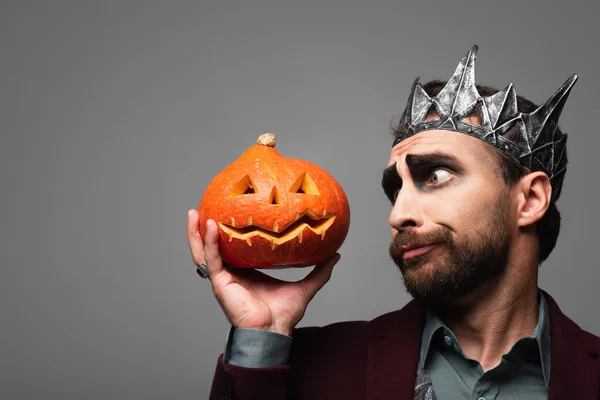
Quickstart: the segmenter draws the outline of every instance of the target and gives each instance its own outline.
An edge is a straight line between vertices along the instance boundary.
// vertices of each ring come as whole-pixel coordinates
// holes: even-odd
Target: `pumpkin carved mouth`
[[[310,210],[307,210],[301,214],[298,214],[294,220],[282,229],[279,229],[277,220],[271,229],[265,227],[253,225],[251,216],[248,217],[248,221],[243,227],[235,227],[235,221],[232,217],[232,224],[220,222],[219,225],[229,236],[230,243],[235,238],[246,241],[249,246],[252,246],[251,238],[255,236],[259,236],[269,241],[273,249],[278,245],[297,237],[300,244],[302,240],[303,231],[307,228],[319,235],[324,239],[327,229],[334,223],[336,216],[332,213],[325,213],[321,216]]]

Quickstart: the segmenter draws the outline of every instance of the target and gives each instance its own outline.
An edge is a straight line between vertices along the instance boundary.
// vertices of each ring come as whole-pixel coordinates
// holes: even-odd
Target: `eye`
[[[451,180],[452,180],[453,175],[447,170],[442,168],[437,168],[431,173],[428,185],[433,186],[440,186],[447,183]]]

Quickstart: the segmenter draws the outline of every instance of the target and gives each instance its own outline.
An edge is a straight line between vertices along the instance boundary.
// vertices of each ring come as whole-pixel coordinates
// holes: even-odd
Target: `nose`
[[[418,199],[417,193],[408,185],[405,185],[399,193],[396,200],[389,217],[389,223],[392,228],[397,231],[401,231],[413,227],[422,227],[424,222],[422,211],[422,207]]]

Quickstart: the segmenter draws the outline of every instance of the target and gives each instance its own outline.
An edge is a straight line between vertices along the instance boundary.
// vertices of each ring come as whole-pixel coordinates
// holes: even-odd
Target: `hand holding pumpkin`
[[[219,253],[218,232],[216,223],[211,220],[206,222],[205,242],[200,235],[197,210],[190,210],[188,216],[187,233],[191,254],[196,265],[206,261],[213,292],[231,324],[236,327],[258,329],[289,335],[295,326],[303,317],[308,303],[330,278],[333,267],[339,259],[338,253],[318,265],[303,279],[297,282],[287,282],[276,279],[254,269],[235,269],[224,266]]]

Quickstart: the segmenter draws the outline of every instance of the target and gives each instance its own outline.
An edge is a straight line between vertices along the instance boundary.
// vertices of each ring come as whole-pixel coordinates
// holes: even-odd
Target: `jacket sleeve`
[[[286,365],[282,366],[266,368],[248,368],[224,363],[222,354],[218,360],[209,399],[214,400],[290,400],[295,398],[291,382],[291,367]]]
[[[334,323],[325,327],[305,327],[294,329],[288,361],[283,365],[264,364],[262,357],[241,357],[245,359],[260,360],[259,367],[251,361],[252,368],[225,362],[229,360],[226,347],[225,355],[219,357],[211,389],[210,400],[272,400],[363,399],[367,385],[365,369],[368,364],[369,347],[367,323],[357,322]]]

